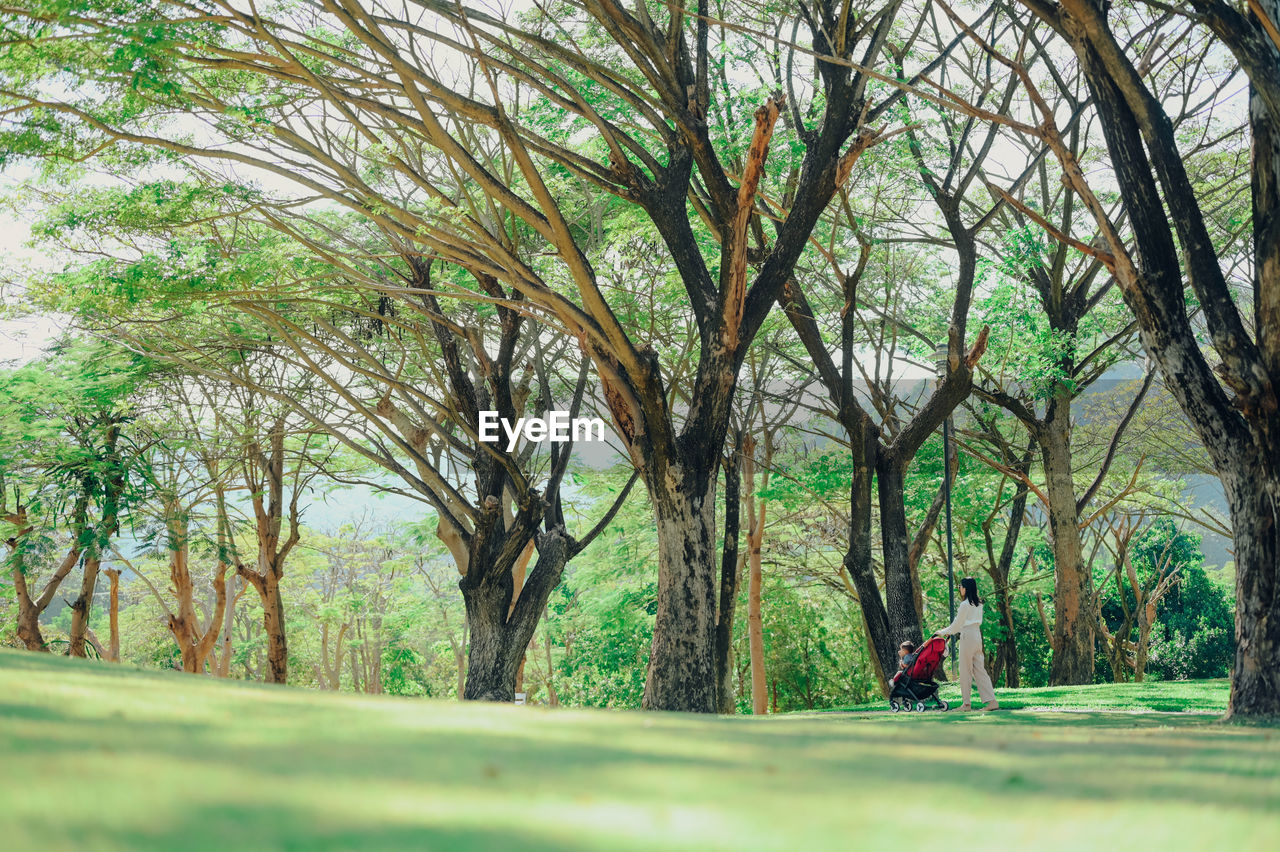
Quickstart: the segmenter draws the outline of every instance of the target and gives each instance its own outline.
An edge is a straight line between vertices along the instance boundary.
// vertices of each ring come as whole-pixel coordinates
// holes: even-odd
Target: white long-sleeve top
[[[940,635],[949,635],[958,634],[968,627],[980,627],[983,617],[983,608],[981,604],[974,606],[968,600],[963,600],[959,606],[955,617],[951,624],[936,632]]]

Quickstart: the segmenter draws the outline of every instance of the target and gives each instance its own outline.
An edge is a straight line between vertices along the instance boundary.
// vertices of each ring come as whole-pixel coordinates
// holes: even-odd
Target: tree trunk
[[[679,475],[679,466],[673,466],[668,477],[645,477],[655,515],[659,548],[658,603],[642,707],[649,709],[714,713],[717,707],[714,650],[716,598],[715,476]]]
[[[273,563],[261,555],[259,561],[265,570],[260,572],[237,564],[236,571],[243,581],[248,582],[258,594],[263,608],[263,625],[267,649],[267,664],[265,672],[265,682],[283,684],[287,683],[288,669],[288,652],[283,601],[280,589],[281,570],[278,563]]]
[[[340,626],[336,637],[330,646],[330,627],[327,623],[322,626],[321,657],[321,668],[323,676],[321,686],[331,691],[340,691],[344,640],[349,627],[349,622],[345,622]]]
[[[28,651],[50,652],[42,633],[39,621],[40,612],[28,602],[24,603],[20,601],[17,622],[17,636]],[[15,569],[15,577],[18,573],[18,569]]]
[[[262,597],[264,616],[264,629],[267,639],[268,683],[286,684],[288,675],[288,654],[283,601],[280,588],[280,576],[273,570],[266,575]]]
[[[120,663],[120,639],[118,614],[119,610],[119,578],[121,572],[117,569],[105,569],[110,582],[109,599],[109,662]]]
[[[465,697],[465,690],[467,666],[467,661],[468,655],[462,647],[455,649],[456,681],[456,699],[462,701]]]
[[[1134,254],[1128,255],[1078,168],[1067,162],[1066,178],[1091,205],[1114,253],[1117,284],[1140,326],[1143,347],[1159,365],[1169,389],[1196,430],[1222,482],[1231,513],[1237,570],[1236,655],[1227,717],[1280,717],[1280,436],[1277,432],[1277,378],[1280,374],[1280,239],[1280,101],[1276,83],[1277,53],[1254,10],[1261,10],[1273,23],[1280,14],[1276,0],[1257,0],[1245,19],[1251,27],[1222,14],[1224,3],[1212,27],[1250,76],[1251,94],[1254,305],[1257,341],[1252,341],[1223,273],[1167,113],[1133,69],[1131,58],[1118,48],[1098,8],[1078,2],[1065,4],[1064,32],[1072,44],[1093,98],[1133,233]],[[1187,283],[1197,295],[1219,364],[1211,369],[1186,312]]]
[[[1126,523],[1122,540],[1117,548],[1117,586],[1124,617],[1116,643],[1116,658],[1122,669],[1116,672],[1116,682],[1127,681],[1130,667],[1127,654],[1133,629],[1137,627],[1139,635],[1138,643],[1134,647],[1134,659],[1132,670],[1137,680],[1139,650],[1147,630],[1145,624],[1148,609],[1147,602],[1148,591],[1144,589],[1131,558],[1130,544],[1133,526]],[[1134,607],[1130,609],[1123,585],[1119,580],[1122,574],[1127,578],[1134,597]],[[1102,620],[1102,615],[1099,608],[1099,624]]]
[[[749,548],[748,627],[752,682],[752,711],[754,715],[764,715],[767,711],[766,676],[764,654],[762,609],[762,577],[761,550],[758,537],[748,535]]]
[[[992,576],[997,609],[1006,634],[997,645],[996,664],[992,673],[997,679],[1004,671],[1004,686],[1016,689],[1020,684],[1020,662],[1017,648],[1014,617],[1009,587],[1012,565],[1024,519],[1029,489],[1024,483],[1019,483],[1009,510],[1009,519],[1002,548],[998,558],[992,564]],[[1019,462],[1017,470],[1024,475],[1029,471],[1032,456],[1030,447]],[[992,549],[989,528],[985,528],[989,557]]]
[[[464,699],[512,703],[515,698],[517,673],[551,593],[560,580],[569,556],[569,543],[561,527],[537,537],[537,561],[512,605],[513,594],[511,570],[483,569],[474,553],[470,556],[467,574],[459,582],[464,598],[469,635],[466,678],[463,695]]]
[[[233,641],[234,609],[243,588],[238,592],[233,585],[238,577],[233,575],[230,581],[232,587],[228,590],[225,603],[221,641],[221,649],[215,674],[218,678],[229,678],[231,660],[233,652]],[[240,580],[242,585],[244,580]]]
[[[512,648],[506,644],[506,614],[510,606],[510,588],[502,589],[499,584],[484,583],[469,589],[463,589],[466,616],[471,632],[464,697],[469,700],[477,700],[513,703],[517,670],[524,647]],[[474,571],[478,566],[473,563],[468,570]]]
[[[864,419],[861,429],[851,435],[854,462],[850,486],[850,525],[847,548],[843,563],[856,591],[863,618],[863,623],[878,681],[887,696],[887,677],[897,669],[897,646],[901,640],[896,641],[876,580],[872,564],[871,485],[877,451],[877,438],[872,423]]]
[[[747,560],[749,575],[747,609],[748,634],[752,690],[752,715],[765,715],[768,711],[768,686],[764,657],[762,606],[762,543],[767,505],[763,499],[757,508],[755,496],[756,487],[754,454],[755,442],[748,436],[743,443],[743,464],[747,490],[746,507],[748,518],[747,543],[748,547]]]
[[[546,615],[544,612],[544,647],[547,667],[546,686],[548,697],[548,707],[559,707],[558,695],[554,686],[554,674],[552,652],[552,641],[549,626],[545,621]]]
[[[68,655],[82,658],[86,657],[86,636],[101,560],[92,556],[85,559],[81,590],[79,595],[71,605],[72,615],[68,639]]]
[[[1111,636],[1110,663],[1113,674],[1113,682],[1118,684],[1128,682],[1127,642],[1133,628],[1132,615],[1127,615],[1121,624],[1120,628]]]
[[[175,598],[176,613],[169,616],[168,627],[178,646],[182,660],[182,670],[187,673],[197,673],[201,667],[197,652],[199,636],[194,603],[194,590],[189,565],[189,529],[187,515],[174,505],[169,505],[167,520],[171,589]]]
[[[1154,621],[1155,603],[1144,607],[1144,611],[1139,622],[1139,638],[1137,647],[1135,651],[1134,680],[1137,684],[1145,681],[1145,670],[1148,662],[1149,654],[1150,637]]]
[[[512,569],[512,591],[510,608],[507,617],[510,619],[523,588],[529,562],[535,547],[534,542],[531,538]],[[528,647],[522,655],[517,669],[514,690],[516,694],[527,692],[524,683],[528,654]],[[531,635],[531,644],[533,639]]]
[[[725,490],[725,528],[721,558],[719,601],[717,616],[715,658],[717,677],[717,707],[720,714],[733,714],[736,710],[736,693],[733,682],[733,630],[740,572],[739,547],[740,507],[740,440],[724,462]],[[550,652],[548,643],[548,664],[550,667]]]
[[[1013,610],[1007,586],[1002,584],[995,587],[995,595],[998,614],[1007,634],[997,645],[996,663],[993,673],[998,679],[1003,670],[1004,676],[1004,686],[1017,689],[1020,685],[1020,664],[1015,635]]]
[[[908,534],[904,500],[904,472],[902,463],[889,453],[880,452],[877,461],[877,480],[880,514],[886,609],[895,646],[904,641],[910,641],[918,645],[924,640],[919,611],[916,604],[917,594],[910,563]]]
[[[15,537],[7,542],[11,552],[10,558],[15,596],[18,606],[17,635],[29,651],[49,651],[41,630],[39,619],[51,602],[61,584],[79,560],[82,550],[78,545],[73,545],[45,586],[39,597],[33,599],[27,582],[25,556],[22,538],[27,532],[25,507],[19,507],[14,520],[19,532]],[[86,502],[82,497],[78,502],[77,517],[83,517],[82,505]],[[76,531],[76,542],[80,540],[82,528]]]
[[[1228,715],[1280,717],[1280,431],[1275,410],[1258,414],[1251,430],[1261,458],[1238,458],[1237,469],[1223,477],[1231,510],[1236,551],[1236,655]],[[1252,144],[1251,190],[1254,234],[1254,303],[1258,337],[1274,388],[1280,377],[1280,119],[1274,99],[1269,106],[1256,85],[1251,87],[1249,109]],[[1260,0],[1251,6],[1250,16],[1257,23],[1259,13],[1267,15],[1273,26],[1280,26],[1280,1]],[[1269,51],[1274,62],[1279,45]]]
[[[1040,436],[1046,479],[1046,493],[1049,505],[1049,518],[1055,566],[1054,627],[1050,681],[1051,685],[1075,685],[1092,683],[1094,675],[1095,629],[1091,572],[1084,562],[1071,460],[1069,414],[1063,413],[1046,417]]]
[[[219,628],[210,628],[210,641],[220,647],[213,666],[213,676],[223,678],[229,677],[235,604],[244,590],[244,580],[240,579],[240,589],[235,589],[238,576],[236,566],[238,560],[233,531],[228,518],[223,484],[219,480],[214,489],[218,525],[217,544],[217,554],[222,580],[220,608],[217,616]]]
[[[257,570],[251,570],[237,563],[236,571],[242,579],[252,584],[259,595],[263,609],[263,624],[267,647],[266,683],[286,684],[288,675],[288,654],[284,608],[280,586],[287,557],[300,540],[298,488],[294,487],[287,504],[288,518],[288,536],[282,537],[286,507],[285,498],[285,425],[283,415],[278,415],[268,433],[268,449],[265,453],[256,441],[249,448],[257,460],[258,474],[247,479],[245,484],[251,489],[257,541]],[[224,540],[219,540],[233,553],[234,542],[219,498]]]
[[[1223,479],[1232,516],[1236,566],[1236,652],[1227,717],[1238,716],[1280,717],[1280,585],[1276,576],[1280,563],[1280,477],[1267,475],[1247,458],[1242,458],[1236,470],[1227,472]]]
[[[340,626],[335,645],[334,654],[334,663],[330,683],[332,691],[341,691],[341,684],[343,664],[343,658],[346,636],[350,626],[349,623],[345,623]]]
[[[869,631],[865,611],[861,611],[861,618],[863,634],[868,650],[868,656],[871,663],[873,674],[882,693],[887,697],[889,690],[889,678],[886,674],[880,657],[869,637]]]

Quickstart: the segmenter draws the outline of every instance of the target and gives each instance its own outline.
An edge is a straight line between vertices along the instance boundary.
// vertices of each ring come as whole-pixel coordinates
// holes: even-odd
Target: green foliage
[[[119,512],[121,499],[128,501],[130,492],[120,493],[120,487],[143,487],[131,473],[137,471],[139,452],[126,425],[136,416],[142,389],[155,364],[108,342],[92,339],[57,343],[44,358],[0,373],[0,487],[4,494],[0,506],[25,509],[29,527],[5,554],[6,562],[18,558],[29,572],[35,557],[52,553],[55,531],[79,538],[80,547],[103,546],[115,529],[95,528],[96,521]],[[7,539],[17,532],[12,520],[0,516],[0,530]]]
[[[1234,612],[1234,596],[1230,587],[1212,574],[1211,570],[1195,562],[1183,567],[1178,584],[1159,604],[1159,623],[1152,638],[1151,657],[1147,668],[1154,676],[1168,680],[1181,680],[1228,676],[1235,659]]]
[[[387,694],[402,696],[425,696],[430,694],[429,684],[424,676],[426,659],[424,655],[410,647],[392,643],[384,652],[382,660],[383,670],[383,687]]]
[[[782,712],[836,706],[865,700],[877,691],[869,660],[858,646],[864,641],[856,613],[852,606],[842,606],[840,600],[821,587],[798,585],[774,571],[767,574],[762,595],[766,669],[771,708]],[[740,712],[750,712],[749,650],[744,630],[735,648],[739,671],[745,673],[738,703]],[[737,612],[746,614],[745,590]]]
[[[1234,614],[1230,589],[1212,576],[1214,572],[1204,566],[1200,535],[1179,530],[1171,518],[1160,516],[1133,538],[1131,557],[1140,585],[1153,588],[1158,579],[1174,575],[1173,584],[1157,604],[1155,625],[1152,633],[1147,673],[1149,677],[1170,680],[1183,680],[1227,676],[1234,659]],[[1109,583],[1099,591],[1102,596],[1102,614],[1113,631],[1120,628],[1122,611],[1114,583]],[[1126,583],[1124,590],[1129,608],[1135,607],[1134,594]]]
[[[646,522],[647,505],[633,500],[587,550],[570,564],[563,583],[554,591],[549,607],[547,627],[564,651],[556,664],[554,685],[562,702],[571,705],[602,707],[638,708],[643,697],[645,672],[657,606],[657,577],[653,566],[658,546],[651,522]]]

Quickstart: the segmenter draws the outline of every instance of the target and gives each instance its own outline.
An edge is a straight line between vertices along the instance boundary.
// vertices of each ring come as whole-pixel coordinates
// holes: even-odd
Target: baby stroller
[[[946,654],[946,640],[941,637],[933,637],[925,642],[919,649],[904,658],[905,668],[896,675],[890,691],[890,707],[893,712],[922,712],[929,708],[930,701],[937,709],[944,711],[949,709],[948,703],[938,697],[939,685],[933,680],[941,666]]]

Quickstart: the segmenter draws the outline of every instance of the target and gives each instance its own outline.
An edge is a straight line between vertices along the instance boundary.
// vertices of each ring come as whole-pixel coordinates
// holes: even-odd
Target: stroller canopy
[[[933,680],[945,657],[946,651],[946,640],[941,637],[933,637],[924,643],[922,647],[916,652],[914,662],[907,667],[907,676],[915,680]]]

